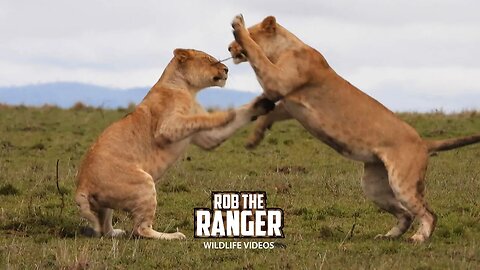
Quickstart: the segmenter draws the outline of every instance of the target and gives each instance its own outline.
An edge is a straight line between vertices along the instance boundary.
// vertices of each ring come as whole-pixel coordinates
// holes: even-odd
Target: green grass
[[[160,241],[130,238],[114,239],[94,239],[81,236],[81,229],[87,224],[80,219],[73,199],[75,174],[81,157],[92,142],[106,126],[126,114],[126,110],[102,110],[84,107],[65,111],[54,107],[33,108],[2,106],[0,110],[0,269],[17,269],[82,268],[88,266],[93,269],[145,269],[154,268],[197,269],[266,269],[270,268],[291,269],[421,269],[480,269],[480,144],[443,153],[430,159],[427,181],[427,198],[439,218],[436,231],[428,244],[413,245],[404,241],[413,231],[398,241],[379,241],[373,239],[376,234],[385,233],[395,222],[394,218],[377,210],[363,195],[360,186],[362,164],[346,160],[311,136],[294,121],[276,124],[257,150],[249,152],[242,147],[248,130],[240,131],[235,137],[213,152],[205,152],[192,146],[178,163],[170,169],[158,186],[158,207],[154,227],[160,231],[173,231],[177,228],[188,236],[186,241]],[[284,208],[285,214],[285,239],[275,240],[280,246],[272,250],[204,250],[201,239],[193,239],[193,207],[210,207],[210,194],[211,190],[266,190],[268,197],[268,206]],[[480,114],[467,112],[458,115],[428,114],[400,114],[402,118],[415,127],[424,137],[443,138],[480,132]],[[132,225],[127,215],[116,210],[114,220],[116,227],[130,230]],[[56,185],[55,166],[59,158],[59,192]],[[350,238],[350,230],[355,223],[355,228]],[[64,207],[60,193],[64,195]]]

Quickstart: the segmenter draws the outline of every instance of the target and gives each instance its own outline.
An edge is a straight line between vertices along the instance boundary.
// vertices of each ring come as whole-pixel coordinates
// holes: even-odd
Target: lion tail
[[[430,153],[440,151],[445,151],[473,144],[480,142],[480,134],[476,134],[470,136],[455,138],[440,140],[425,140],[426,144],[427,144],[428,150]]]

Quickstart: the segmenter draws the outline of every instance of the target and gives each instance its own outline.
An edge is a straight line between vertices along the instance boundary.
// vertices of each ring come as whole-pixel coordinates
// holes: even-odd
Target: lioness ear
[[[268,16],[263,20],[261,25],[263,29],[267,31],[268,32],[272,33],[276,31],[276,18],[273,16]]]
[[[182,49],[178,48],[173,51],[174,55],[180,62],[184,62],[188,59],[190,58],[190,52],[186,49]]]

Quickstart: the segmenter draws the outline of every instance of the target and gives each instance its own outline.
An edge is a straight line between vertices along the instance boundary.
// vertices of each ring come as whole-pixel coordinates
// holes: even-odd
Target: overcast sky
[[[480,109],[480,81],[480,1],[474,0],[363,1],[348,0],[326,1],[311,0],[295,1],[280,0],[274,1],[137,1],[117,0],[113,1],[89,0],[77,1],[55,0],[0,0],[0,86],[6,86],[59,81],[75,81],[124,88],[153,85],[172,56],[173,49],[178,47],[200,49],[218,58],[228,58],[227,46],[232,39],[230,23],[234,15],[243,13],[247,25],[251,25],[270,15],[275,15],[279,23],[294,33],[306,43],[320,51],[339,74],[364,91],[395,109],[430,110],[436,108],[452,109],[473,108]],[[248,63],[235,67],[231,61],[226,63],[231,70],[227,88],[260,92],[260,87]]]

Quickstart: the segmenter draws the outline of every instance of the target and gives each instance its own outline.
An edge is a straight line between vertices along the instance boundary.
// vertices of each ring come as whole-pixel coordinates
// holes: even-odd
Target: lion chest
[[[147,156],[144,164],[147,172],[151,174],[153,179],[156,181],[161,178],[166,171],[183,155],[191,141],[191,138],[187,138],[182,140],[165,146],[159,147],[155,147],[150,156]]]

